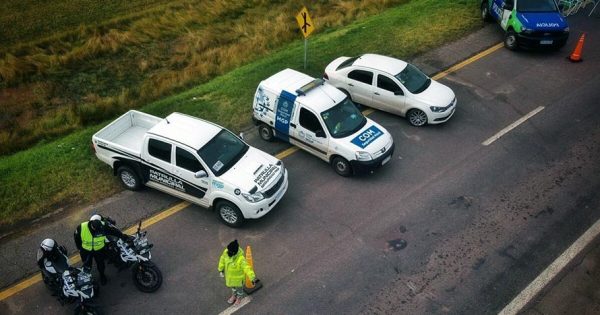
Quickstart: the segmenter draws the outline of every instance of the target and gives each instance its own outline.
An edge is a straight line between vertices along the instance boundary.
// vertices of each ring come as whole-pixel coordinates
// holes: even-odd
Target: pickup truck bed
[[[132,110],[126,113],[94,135],[95,139],[107,144],[111,147],[119,149],[139,157],[141,153],[141,150],[145,133],[151,128],[160,122],[162,119],[137,111]]]

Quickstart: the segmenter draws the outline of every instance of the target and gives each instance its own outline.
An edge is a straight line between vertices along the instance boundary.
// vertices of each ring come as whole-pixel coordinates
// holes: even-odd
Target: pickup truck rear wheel
[[[131,168],[127,166],[120,166],[117,171],[117,175],[123,186],[127,189],[135,191],[141,189],[142,185],[139,177],[135,171]]]
[[[349,162],[345,159],[339,156],[337,156],[333,158],[332,162],[332,166],[337,174],[346,177],[350,176],[352,173],[352,168]]]
[[[234,204],[226,200],[222,200],[217,203],[215,208],[218,216],[225,225],[232,227],[240,227],[243,223],[245,219],[242,214],[238,207]]]
[[[260,124],[258,128],[259,134],[261,138],[262,139],[269,142],[273,141],[274,138],[273,129],[269,126],[263,123],[261,124]]]

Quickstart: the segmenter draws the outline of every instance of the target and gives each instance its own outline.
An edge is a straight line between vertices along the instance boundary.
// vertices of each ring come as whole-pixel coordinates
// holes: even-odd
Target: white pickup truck
[[[238,227],[247,219],[254,219],[264,216],[281,200],[288,187],[287,173],[282,162],[276,158],[249,145],[229,131],[213,123],[180,113],[174,113],[163,119],[137,111],[132,109],[93,135],[92,140],[94,149],[98,158],[112,167],[126,189],[137,190],[146,185],[202,206],[215,209],[218,216],[227,226]]]

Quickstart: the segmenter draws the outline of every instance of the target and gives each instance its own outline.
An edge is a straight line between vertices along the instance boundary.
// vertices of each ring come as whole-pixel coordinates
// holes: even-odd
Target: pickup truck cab
[[[569,26],[558,5],[555,0],[483,0],[481,3],[481,12],[482,18],[486,21],[493,20],[500,24],[501,28],[505,30],[504,44],[507,49],[514,50],[520,47],[537,48],[550,47],[558,50],[566,44],[569,34]]]
[[[247,219],[260,218],[270,211],[282,198],[288,187],[287,173],[282,162],[274,157],[251,146],[229,131],[213,123],[180,113],[174,113],[163,119],[137,111],[131,110],[93,135],[92,140],[96,156],[102,161],[111,166],[125,188],[136,191],[145,185],[205,207],[212,207],[227,226],[238,227]]]
[[[276,137],[299,147],[331,164],[335,171],[342,176],[349,176],[353,174],[369,172],[389,162],[394,150],[394,142],[389,132],[380,125],[365,117],[345,94],[328,83],[291,69],[285,69],[261,82],[256,91],[253,107],[253,119],[259,127],[259,134],[263,140],[271,141]]]

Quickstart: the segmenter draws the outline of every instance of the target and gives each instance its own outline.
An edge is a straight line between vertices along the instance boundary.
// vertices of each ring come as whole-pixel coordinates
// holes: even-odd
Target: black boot
[[[107,277],[103,274],[101,274],[100,277],[101,286],[102,284],[103,286],[106,285],[107,281]]]

